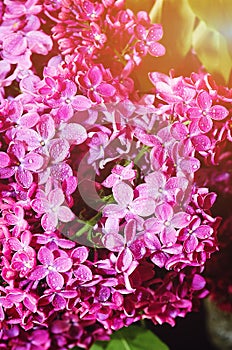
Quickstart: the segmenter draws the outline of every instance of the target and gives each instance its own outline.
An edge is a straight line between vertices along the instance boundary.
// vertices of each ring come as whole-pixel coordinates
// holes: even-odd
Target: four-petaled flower
[[[59,290],[63,288],[64,282],[64,278],[61,273],[69,271],[72,267],[72,260],[68,256],[55,258],[53,252],[49,250],[49,249],[45,247],[41,247],[38,252],[37,257],[42,265],[38,265],[31,273],[28,277],[31,280],[38,281],[46,277],[46,281],[49,287],[54,290]]]
[[[71,210],[67,206],[63,205],[65,199],[62,189],[57,188],[49,192],[47,196],[42,190],[38,190],[37,194],[37,198],[33,199],[31,203],[32,209],[40,215],[42,215],[41,222],[42,227],[47,231],[54,231],[58,224],[58,219],[62,222],[67,222],[71,221],[74,217],[74,215]]]

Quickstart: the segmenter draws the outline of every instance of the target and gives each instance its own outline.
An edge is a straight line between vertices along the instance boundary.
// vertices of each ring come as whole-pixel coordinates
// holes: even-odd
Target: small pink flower
[[[113,195],[117,203],[118,204],[110,204],[106,205],[103,209],[103,215],[107,217],[124,218],[128,212],[132,212],[133,214],[138,215],[144,217],[149,216],[154,212],[155,206],[155,202],[152,198],[140,197],[134,199],[134,193],[133,189],[129,185],[124,182],[118,182],[113,188]]]
[[[94,66],[84,75],[85,74],[80,74],[77,80],[81,87],[87,90],[87,96],[94,102],[99,103],[103,101],[103,98],[111,97],[115,94],[116,90],[112,85],[103,81],[103,75],[100,68],[98,66]]]
[[[37,256],[42,265],[38,265],[31,273],[28,278],[32,280],[37,281],[42,279],[46,277],[47,284],[51,289],[58,290],[62,289],[64,283],[64,279],[61,273],[66,272],[70,270],[72,266],[72,260],[67,257],[59,257],[55,259],[53,253],[49,249],[45,247],[41,247],[38,252]]]
[[[37,198],[33,199],[31,203],[32,209],[40,215],[43,214],[41,220],[41,224],[45,231],[54,231],[57,227],[59,219],[62,222],[67,222],[71,221],[74,217],[74,215],[70,209],[66,206],[62,205],[64,203],[65,199],[64,195],[61,189],[57,188],[50,192],[47,196],[43,191],[38,191]]]
[[[218,105],[213,105],[213,101],[211,97],[208,92],[204,91],[201,91],[198,95],[196,99],[196,103],[197,105],[196,107],[192,107],[188,109],[188,114],[191,119],[194,118],[210,118],[214,120],[218,120],[219,121],[224,119],[228,116],[229,112],[224,106]]]

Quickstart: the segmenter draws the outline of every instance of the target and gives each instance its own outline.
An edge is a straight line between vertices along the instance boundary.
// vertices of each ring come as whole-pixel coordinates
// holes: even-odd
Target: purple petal
[[[57,311],[65,309],[66,305],[66,300],[61,296],[57,294],[56,294],[52,302],[53,307],[54,305],[54,310],[58,310]]]
[[[65,258],[59,257],[56,259],[55,260],[53,264],[53,267],[59,272],[66,272],[71,269],[72,265],[72,260],[69,258]]]
[[[67,80],[63,83],[65,84],[65,89],[66,90],[62,91],[62,97],[71,98],[75,95],[76,95],[77,91],[77,87],[75,83],[73,81]]]
[[[170,221],[172,219],[173,215],[173,210],[171,206],[167,203],[163,203],[163,204],[158,205],[155,210],[155,214],[158,219],[164,221]]]
[[[93,87],[97,86],[101,83],[103,79],[101,71],[99,67],[95,66],[91,68],[90,69],[88,72],[88,77],[91,82],[91,83]]]
[[[165,55],[166,50],[164,46],[162,44],[155,42],[156,43],[151,43],[149,46],[148,51],[152,56],[159,57]]]
[[[191,288],[194,290],[200,290],[204,288],[206,284],[205,278],[198,274],[195,274],[193,277],[192,284]]]
[[[23,163],[24,168],[31,171],[36,171],[43,167],[44,160],[42,156],[38,154],[33,152],[29,152],[24,158]]]
[[[76,261],[74,262],[81,263],[82,263],[87,260],[89,252],[87,248],[83,246],[82,247],[78,247],[72,251],[71,257]]]
[[[26,150],[25,152],[25,147],[22,142],[16,142],[18,143],[14,143],[9,146],[8,151],[9,154],[13,154],[16,158],[20,159],[24,158],[25,154]]]
[[[188,133],[188,128],[183,123],[179,122],[175,122],[171,127],[171,135],[177,140],[183,140],[187,137]]]
[[[66,139],[72,144],[74,144],[78,145],[84,142],[87,138],[87,134],[86,130],[82,125],[74,123],[70,123],[66,125],[66,126],[62,131],[61,135]]]
[[[119,176],[116,174],[110,174],[102,183],[102,185],[108,188],[112,188],[115,183],[119,180]]]
[[[155,233],[159,233],[162,229],[163,228],[163,224],[159,219],[155,218],[150,218],[146,220],[144,225],[145,227],[145,232]]]
[[[229,112],[224,106],[216,105],[215,105],[211,107],[209,113],[207,114],[211,116],[210,117],[214,120],[222,120],[226,118],[228,116]]]
[[[209,138],[205,135],[200,135],[196,136],[193,136],[191,139],[192,142],[194,146],[197,151],[204,151],[209,150],[211,146],[211,142]]]
[[[63,161],[67,156],[69,152],[69,144],[67,140],[59,138],[60,139],[53,139],[50,144],[49,151],[51,158],[53,158],[56,162],[57,163]]]
[[[132,202],[134,196],[132,187],[127,184],[123,182],[119,182],[121,183],[117,183],[113,188],[113,194],[115,199],[122,207],[126,207],[128,204]]]
[[[15,237],[12,237],[8,239],[8,243],[11,250],[17,251],[22,249],[22,246],[19,240]]]
[[[83,111],[87,110],[92,106],[92,102],[86,97],[81,95],[78,95],[72,99],[72,104],[73,108],[77,111]]]
[[[188,109],[187,112],[188,116],[190,119],[199,118],[201,115],[202,117],[202,111],[197,107],[192,107]]]
[[[56,214],[52,212],[46,214],[44,214],[41,220],[41,224],[42,226],[45,231],[55,231],[56,228],[58,224],[58,219]]]
[[[193,234],[189,236],[184,243],[184,250],[188,253],[192,253],[196,248],[198,244],[198,240],[196,236]]]
[[[53,190],[49,193],[48,198],[48,200],[51,204],[53,207],[59,207],[62,203],[63,205],[63,203],[65,199],[63,192],[60,188],[57,188]]]
[[[174,215],[171,221],[172,225],[176,228],[182,228],[188,226],[190,222],[191,218],[192,217],[188,214],[183,212],[179,212],[175,214]]]
[[[4,168],[10,164],[10,157],[4,152],[0,152],[0,168]]]
[[[213,232],[213,228],[209,226],[205,225],[202,225],[198,227],[194,232],[199,239],[205,239],[211,236]]]
[[[164,228],[160,235],[160,239],[163,244],[166,245],[166,246],[175,244],[177,240],[177,231],[172,227],[166,227],[168,228]]]
[[[146,30],[144,26],[140,24],[137,24],[135,27],[135,34],[138,39],[142,40],[146,40]]]
[[[52,252],[46,247],[41,247],[38,252],[38,259],[42,264],[47,266],[48,265],[52,265],[54,260],[54,257]]]
[[[12,167],[1,168],[0,166],[0,177],[1,179],[5,179],[11,177],[13,174],[14,176],[15,170],[15,168],[14,167],[10,168]]]
[[[144,235],[144,241],[146,245],[146,247],[150,249],[151,250],[160,250],[161,248],[161,244],[158,238],[154,233],[146,232]]]
[[[87,266],[83,265],[79,265],[79,267],[73,271],[75,276],[76,276],[78,280],[82,282],[86,282],[92,280],[93,274],[92,276],[92,271]]]
[[[149,29],[147,37],[147,42],[159,41],[162,38],[163,34],[163,30],[162,26],[158,24],[155,24]]]
[[[23,302],[24,306],[33,313],[35,313],[37,310],[37,299],[33,297],[30,294],[30,299],[29,297],[25,297],[24,301]]]
[[[55,134],[55,124],[53,118],[49,115],[42,115],[40,118],[40,122],[38,123],[36,127],[38,131],[43,139],[43,140],[47,140],[52,138]]]
[[[103,242],[103,244],[108,250],[113,251],[120,251],[124,245],[124,240],[122,236],[123,235],[117,234],[108,234],[104,236],[102,240]]]
[[[41,31],[30,31],[26,34],[28,46],[31,51],[42,55],[47,55],[50,50],[52,49],[53,43],[53,42],[50,36],[46,34]]]
[[[111,84],[103,83],[101,83],[98,87],[97,85],[96,91],[102,96],[107,97],[111,97],[115,94],[116,90]]]
[[[116,268],[119,272],[123,272],[127,270],[130,266],[133,260],[133,256],[132,253],[129,248],[126,247],[126,248],[122,250],[117,258],[116,267]]]
[[[181,170],[185,173],[191,174],[192,172],[196,172],[200,167],[200,161],[198,159],[191,157],[187,158],[189,159],[185,159],[181,160],[180,165]]]
[[[55,271],[50,271],[46,278],[46,279],[48,286],[52,289],[58,290],[62,289],[62,288],[64,284],[64,280],[63,276],[59,273]]]
[[[37,266],[31,273],[28,278],[32,280],[40,280],[47,276],[48,272],[48,271],[45,267],[41,266]]]
[[[207,110],[211,107],[212,103],[212,99],[210,95],[205,91],[201,91],[197,97],[197,101],[199,106],[202,110]]]
[[[181,254],[183,250],[183,248],[182,244],[174,244],[171,246],[166,248],[166,247],[162,249],[165,252],[169,254],[173,254],[178,255],[176,254]]]
[[[125,239],[127,243],[130,242],[132,242],[134,240],[136,233],[136,224],[135,220],[129,220],[125,226],[124,232],[125,234]]]
[[[36,212],[40,214],[42,214],[48,211],[50,207],[49,203],[45,198],[44,200],[40,199],[34,199],[33,201],[32,199],[31,205],[32,209]]]
[[[105,233],[118,233],[119,229],[119,218],[108,217],[105,222],[105,224],[104,229]]]
[[[168,259],[166,255],[162,252],[154,252],[151,257],[151,261],[156,265],[161,268],[164,267]]]
[[[2,46],[3,50],[10,54],[14,53],[12,54],[15,56],[19,56],[23,54],[26,50],[27,46],[27,41],[25,37],[22,34],[18,33],[11,33],[4,38]]]
[[[58,218],[61,222],[68,222],[72,221],[75,217],[74,213],[71,210],[71,209],[66,206],[61,206],[58,210],[57,212]]]
[[[29,112],[25,114],[20,118],[20,125],[27,127],[25,128],[30,128],[36,125],[37,123],[40,119],[40,117],[38,113],[34,112]]]
[[[33,182],[33,178],[32,174],[28,170],[20,168],[19,167],[15,174],[16,181],[23,187],[25,188],[29,188],[32,184]]]
[[[204,116],[200,118],[198,122],[199,129],[203,132],[207,133],[208,132],[212,129],[213,125],[213,123],[212,119],[208,116]]]
[[[21,142],[26,142],[27,145],[30,146],[31,149],[35,149],[41,146],[39,134],[34,130],[33,129],[21,128],[16,133],[16,140],[23,141]]]
[[[147,217],[153,214],[155,210],[156,206],[156,201],[151,198],[140,198],[140,197],[136,199],[131,203],[131,211],[138,215],[143,217]]]
[[[73,175],[73,173],[72,169],[67,163],[63,162],[62,163],[56,164],[52,167],[51,171],[51,175],[53,179],[63,182],[66,179]]]

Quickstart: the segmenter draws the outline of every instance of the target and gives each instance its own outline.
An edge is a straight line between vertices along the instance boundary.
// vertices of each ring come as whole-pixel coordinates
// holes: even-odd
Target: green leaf
[[[197,17],[206,22],[207,25],[212,28],[217,30],[222,33],[226,37],[232,38],[232,31],[231,33],[232,27],[231,21],[232,15],[232,0],[217,0],[212,2],[212,0],[205,0],[201,1],[197,0],[188,0],[190,6]]]
[[[226,39],[217,31],[213,29],[209,28],[205,22],[201,21],[195,30],[193,34],[193,47],[198,57],[202,63],[209,73],[213,74],[219,83],[228,83],[232,66],[232,61],[228,49]]]
[[[168,347],[155,335],[149,330],[136,326],[130,326],[130,327],[122,329],[116,332],[111,336],[111,340],[108,344],[106,350],[119,350],[117,349],[124,350],[168,350]]]
[[[123,328],[118,331],[114,332],[111,336],[110,341],[98,341],[91,346],[90,350],[169,350],[169,348],[154,334],[149,330],[136,326],[132,325],[132,326]],[[80,348],[76,347],[71,350],[81,350]]]
[[[105,342],[98,342],[94,343],[91,347],[90,350],[102,350],[106,349],[107,343]]]

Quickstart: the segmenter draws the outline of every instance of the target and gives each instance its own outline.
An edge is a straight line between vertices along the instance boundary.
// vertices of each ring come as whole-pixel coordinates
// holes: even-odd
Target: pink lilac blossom
[[[146,54],[161,56],[166,51],[159,41],[163,34],[161,25],[150,23],[149,15],[142,11],[135,14],[124,6],[124,0],[80,1],[66,0],[41,2],[36,0],[18,1],[4,0],[3,17],[0,25],[1,45],[0,77],[2,77],[0,107],[0,250],[1,254],[0,319],[0,347],[4,349],[66,349],[78,346],[88,350],[95,340],[108,340],[112,332],[142,319],[150,319],[156,324],[168,323],[174,326],[176,317],[183,317],[197,307],[198,301],[209,293],[203,273],[206,263],[217,249],[217,235],[220,219],[214,211],[215,194],[231,194],[231,93],[227,88],[218,87],[208,74],[193,74],[189,77],[177,77],[151,72],[149,76],[154,88],[149,95],[139,98],[130,75]],[[100,203],[98,208],[90,206],[91,190]],[[81,193],[81,185],[87,180],[86,192]],[[41,56],[45,68],[41,71]]]

